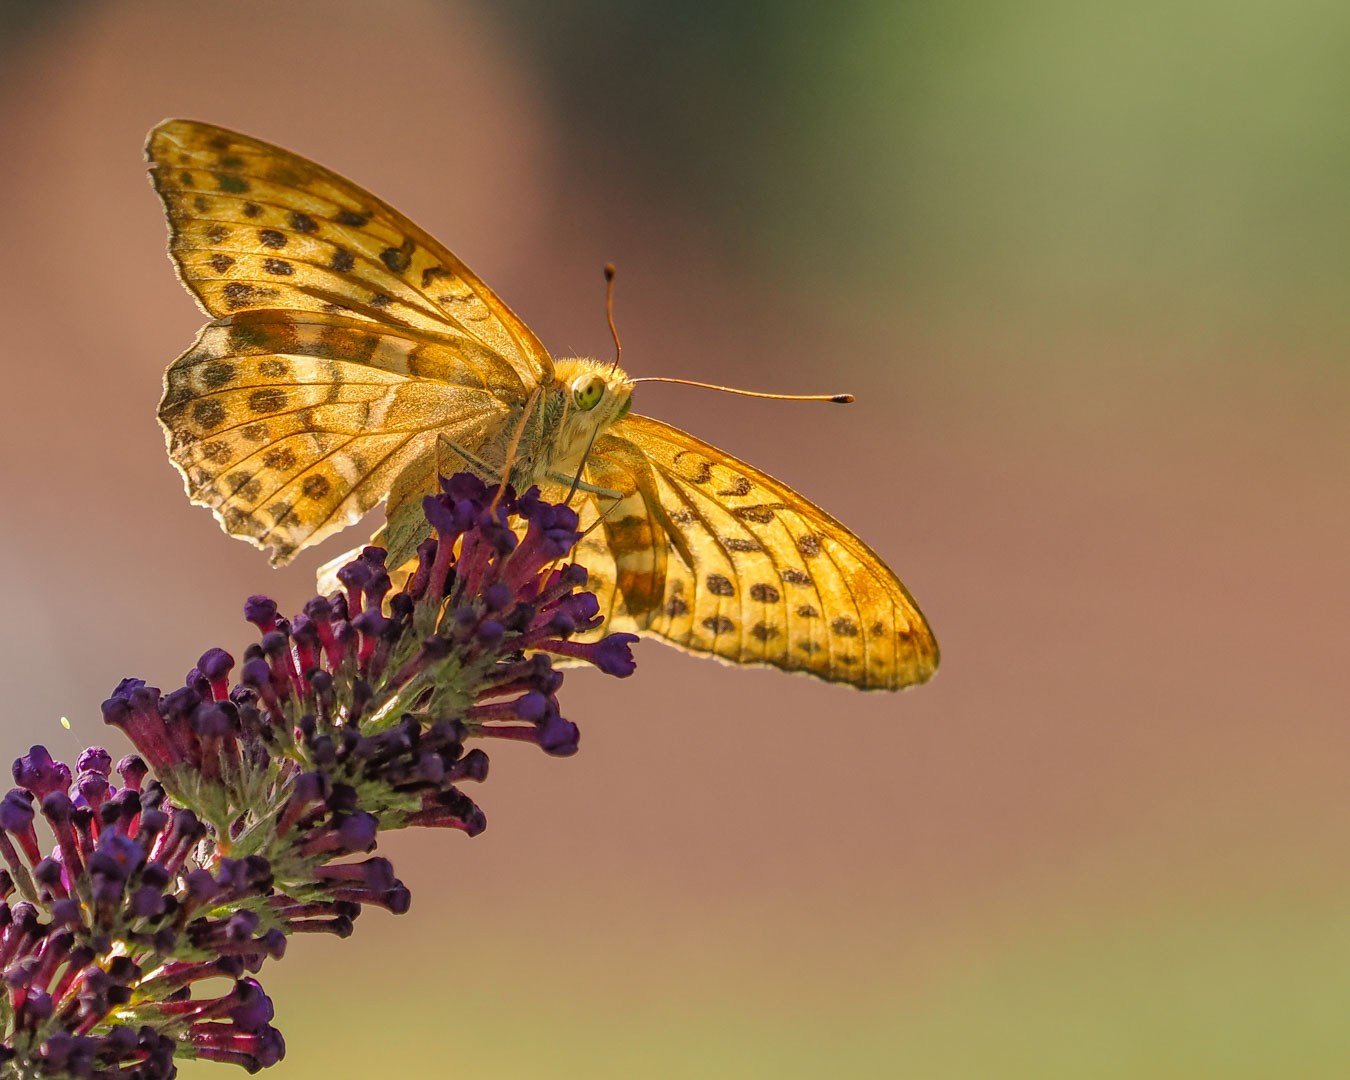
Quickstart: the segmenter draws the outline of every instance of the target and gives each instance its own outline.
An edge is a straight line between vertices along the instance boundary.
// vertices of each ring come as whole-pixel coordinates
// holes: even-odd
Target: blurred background
[[[0,373],[0,498],[8,616],[0,620],[5,745],[116,743],[97,706],[124,674],[172,686],[208,645],[244,646],[243,596],[265,590],[296,610],[318,564],[375,528],[362,525],[278,573],[186,501],[154,418],[162,371],[204,322],[165,259],[165,228],[140,160],[145,131],[173,114],[233,126],[316,158],[389,200],[461,254],[559,354],[609,354],[600,267],[615,262],[627,369],[792,392],[853,391],[850,410],[725,398],[679,387],[645,387],[638,405],[778,474],[851,525],[891,562],[931,617],[945,656],[936,682],[898,696],[867,696],[773,672],[730,669],[645,643],[633,680],[570,675],[563,704],[583,730],[582,754],[562,762],[509,745],[495,752],[484,836],[406,835],[385,845],[415,897],[406,917],[367,912],[350,941],[300,941],[264,975],[290,1049],[277,1078],[448,1075],[471,1077],[1343,1077],[1350,1054],[1350,833],[1346,563],[1350,314],[1350,7],[1330,0],[894,3],[386,0],[382,3],[0,2]]]

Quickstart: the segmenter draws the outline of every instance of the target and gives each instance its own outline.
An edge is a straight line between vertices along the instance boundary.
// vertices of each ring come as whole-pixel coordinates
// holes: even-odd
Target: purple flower
[[[124,732],[138,750],[117,762],[98,746],[81,752],[73,770],[37,745],[13,764],[16,787],[0,799],[0,989],[12,1020],[0,1047],[0,1064],[19,1075],[169,1080],[179,1055],[236,1063],[252,1071],[280,1061],[285,1049],[268,996],[251,974],[283,955],[290,933],[348,935],[366,904],[403,914],[412,898],[387,859],[372,853],[383,831],[415,825],[482,833],[487,818],[462,786],[487,780],[488,754],[467,744],[478,737],[527,741],[558,757],[577,752],[580,730],[561,713],[555,655],[583,661],[620,678],[632,673],[631,634],[598,636],[601,622],[582,567],[560,563],[580,539],[574,511],[460,474],[423,504],[435,535],[419,547],[416,569],[389,571],[383,549],[367,547],[338,572],[339,591],[313,599],[289,622],[266,596],[249,597],[243,612],[261,636],[239,658],[215,647],[204,652],[182,686],[165,693],[139,679],[123,679],[103,705],[104,721]],[[204,987],[223,976],[235,981],[225,994]],[[44,852],[37,816],[55,842]]]

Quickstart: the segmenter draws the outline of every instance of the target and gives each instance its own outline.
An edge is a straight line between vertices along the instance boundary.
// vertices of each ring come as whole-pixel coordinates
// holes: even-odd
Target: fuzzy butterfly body
[[[774,666],[868,689],[896,689],[930,679],[939,661],[934,636],[907,590],[872,550],[836,520],[775,479],[678,429],[629,412],[633,385],[622,369],[586,359],[553,359],[531,331],[454,255],[390,206],[324,167],[258,140],[206,124],[171,119],[150,133],[151,178],[169,217],[171,254],[185,285],[214,319],[167,372],[160,414],[170,452],[193,502],[210,507],[226,532],[270,550],[274,566],[348,525],[386,499],[388,524],[380,537],[398,566],[426,535],[419,504],[442,474],[466,469],[559,497],[579,474],[582,524],[591,528],[577,550],[611,630],[631,630],[731,662]]]

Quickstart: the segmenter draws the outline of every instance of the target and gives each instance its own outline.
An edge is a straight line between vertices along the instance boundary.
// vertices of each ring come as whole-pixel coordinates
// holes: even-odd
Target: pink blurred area
[[[375,528],[374,520],[278,573],[186,501],[154,417],[162,372],[204,321],[166,260],[164,223],[140,162],[145,131],[168,114],[211,120],[289,146],[367,185],[449,244],[513,306],[557,355],[609,353],[600,267],[618,263],[617,316],[628,370],[796,392],[853,391],[851,409],[752,402],[668,387],[643,387],[638,409],[678,424],[783,478],[851,525],[897,569],[932,620],[945,658],[933,684],[896,696],[863,695],[778,673],[732,669],[644,643],[633,680],[570,675],[562,701],[583,732],[582,753],[569,761],[503,750],[481,797],[492,827],[481,837],[402,835],[389,845],[415,898],[409,916],[358,923],[391,964],[415,962],[450,916],[487,938],[574,936],[610,959],[621,982],[656,940],[725,943],[700,971],[733,985],[754,982],[767,1000],[880,986],[920,992],[932,973],[1041,923],[1119,919],[1174,903],[1210,908],[1276,895],[1319,896],[1347,885],[1346,703],[1347,380],[1332,347],[1171,324],[1087,325],[1081,316],[1014,326],[976,300],[927,309],[897,294],[863,306],[825,281],[747,274],[691,209],[644,185],[617,141],[572,139],[531,63],[487,4],[184,5],[163,1],[73,8],[5,55],[0,73],[0,326],[5,405],[0,441],[6,616],[0,623],[5,735],[11,748],[118,740],[99,724],[98,703],[124,674],[172,686],[209,645],[243,649],[242,598],[264,590],[294,609],[312,589],[314,567]],[[327,941],[303,949],[315,965],[347,946]]]

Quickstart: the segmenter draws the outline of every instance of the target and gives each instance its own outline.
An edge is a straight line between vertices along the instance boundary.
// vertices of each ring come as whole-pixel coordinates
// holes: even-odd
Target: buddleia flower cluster
[[[286,620],[267,597],[250,597],[244,612],[261,637],[237,658],[218,648],[207,650],[181,686],[168,691],[126,678],[103,705],[104,720],[127,735],[137,751],[115,762],[103,748],[89,747],[69,766],[38,746],[13,763],[15,787],[0,800],[0,1020],[0,1076],[162,1079],[174,1076],[178,1058],[234,1062],[252,1071],[279,1061],[285,1048],[259,974],[297,932],[347,936],[366,905],[404,913],[411,897],[388,860],[372,853],[383,830],[422,825],[480,834],[487,821],[466,788],[486,780],[489,760],[481,744],[495,738],[532,742],[551,755],[575,753],[579,729],[562,715],[555,658],[584,662],[620,678],[633,672],[632,635],[595,636],[601,620],[583,568],[566,560],[579,538],[575,512],[461,474],[423,503],[432,534],[418,549],[416,568],[396,590],[380,548],[367,548],[337,573],[342,587]]]

